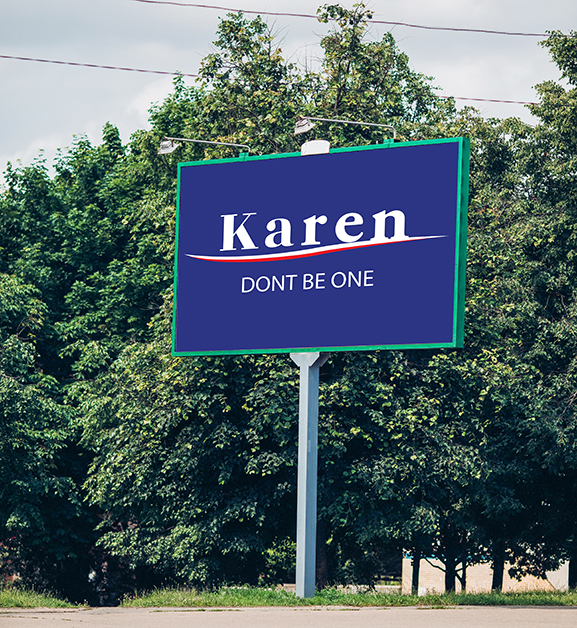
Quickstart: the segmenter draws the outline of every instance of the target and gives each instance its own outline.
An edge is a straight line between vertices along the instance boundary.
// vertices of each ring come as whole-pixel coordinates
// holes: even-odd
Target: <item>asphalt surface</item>
[[[331,607],[287,608],[267,608],[228,609],[120,608],[67,609],[0,609],[0,628],[282,628],[392,628],[577,628],[577,607],[467,607],[433,608],[412,607],[400,608],[364,608],[358,609]]]

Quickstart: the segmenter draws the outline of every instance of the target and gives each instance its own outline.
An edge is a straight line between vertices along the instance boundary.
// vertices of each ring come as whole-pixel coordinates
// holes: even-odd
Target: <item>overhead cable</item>
[[[503,103],[508,104],[533,105],[538,105],[539,103],[531,101],[523,101],[507,100],[493,99],[479,98],[465,97],[451,96],[441,95],[437,95],[437,97],[447,99],[452,98],[456,100],[478,101],[482,102]]]
[[[517,36],[536,37],[545,38],[549,36],[547,33],[537,33],[515,32],[481,29],[431,26],[402,22],[370,19],[370,24],[381,24],[428,30],[490,34],[498,35]],[[166,0],[133,0],[141,3],[212,9],[221,11],[260,15],[287,17],[310,18],[318,19],[318,15],[283,12],[260,11],[232,8],[215,5],[210,5],[193,3],[177,2]],[[332,21],[337,21],[333,18],[328,18]]]
[[[0,59],[19,60],[70,66],[125,71],[173,76],[180,76],[194,78],[202,78],[197,74],[184,73],[179,71],[170,72],[166,71],[154,70],[105,65],[75,62],[16,56],[0,54]],[[453,96],[438,95],[439,98],[452,98],[456,100],[463,100],[483,102],[529,105],[536,105],[536,102],[492,99]]]
[[[188,74],[177,71],[172,72],[124,67],[113,66],[84,63],[34,58],[6,55],[0,55],[0,58],[18,60],[55,64],[63,65],[84,67],[128,71],[142,73],[146,73],[175,76],[178,75],[195,78],[199,78],[199,75],[195,74]]]

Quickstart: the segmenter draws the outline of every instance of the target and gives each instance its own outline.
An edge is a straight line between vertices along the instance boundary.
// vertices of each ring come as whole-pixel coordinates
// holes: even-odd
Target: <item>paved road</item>
[[[0,628],[357,628],[577,628],[577,607],[463,607],[436,609],[411,607],[407,608],[364,608],[360,609],[315,607],[309,608],[266,608],[233,609],[136,609],[106,608],[57,610],[53,609],[0,609]]]

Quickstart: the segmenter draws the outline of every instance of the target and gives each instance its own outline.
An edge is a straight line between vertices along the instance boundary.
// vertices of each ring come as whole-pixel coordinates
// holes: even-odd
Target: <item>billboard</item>
[[[469,144],[462,138],[332,149],[329,154],[302,156],[298,153],[183,163],[179,165],[174,300],[173,355],[204,355],[413,348],[460,347],[463,341],[464,291]]]

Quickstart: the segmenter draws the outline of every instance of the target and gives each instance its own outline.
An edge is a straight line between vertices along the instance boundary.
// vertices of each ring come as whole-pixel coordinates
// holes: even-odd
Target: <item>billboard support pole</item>
[[[290,358],[299,366],[300,372],[299,397],[298,465],[297,500],[297,545],[296,568],[296,595],[300,598],[309,598],[315,596],[317,503],[317,471],[319,370],[329,357],[328,353],[310,352],[312,353],[291,353]]]

